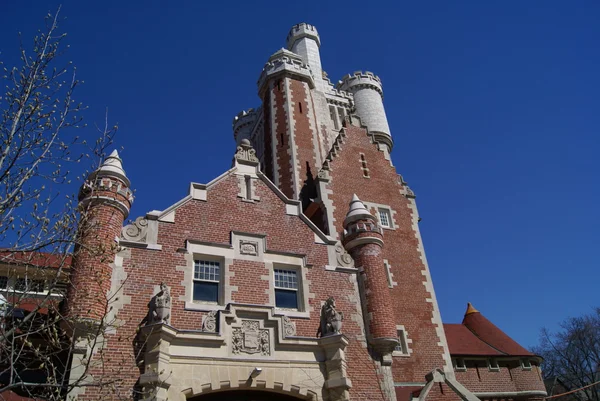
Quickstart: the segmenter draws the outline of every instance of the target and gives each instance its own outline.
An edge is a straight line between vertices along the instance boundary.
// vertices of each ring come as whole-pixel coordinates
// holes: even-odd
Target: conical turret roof
[[[511,338],[486,318],[476,309],[469,303],[462,324],[464,325],[474,334],[480,339],[489,345],[503,353],[508,355],[521,356],[534,356],[534,355]]]
[[[93,173],[93,176],[110,176],[115,177],[122,180],[127,186],[130,186],[130,181],[127,176],[122,166],[122,161],[119,155],[117,150],[115,149],[104,161],[100,167]]]
[[[366,207],[360,200],[356,194],[354,194],[352,199],[349,205],[349,210],[345,218],[344,223],[344,227],[353,222],[358,220],[362,220],[366,219],[375,220],[372,214],[370,214]]]

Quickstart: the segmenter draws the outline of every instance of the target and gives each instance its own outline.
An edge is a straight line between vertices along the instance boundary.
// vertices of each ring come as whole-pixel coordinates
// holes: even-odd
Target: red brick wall
[[[181,283],[184,279],[183,273],[175,268],[186,264],[183,253],[176,251],[184,246],[186,239],[229,244],[231,230],[267,235],[266,242],[269,250],[306,255],[308,264],[313,266],[306,269],[306,278],[310,283],[309,292],[316,295],[309,300],[310,319],[291,319],[296,323],[297,335],[314,337],[319,326],[321,302],[331,296],[335,298],[338,309],[347,316],[343,323],[343,333],[350,339],[347,354],[348,372],[354,385],[349,394],[354,400],[383,400],[383,393],[379,386],[380,378],[367,350],[359,340],[364,334],[360,326],[350,317],[357,313],[355,285],[350,274],[324,270],[328,260],[326,246],[314,243],[314,233],[299,217],[286,214],[285,205],[264,183],[258,182],[256,188],[260,201],[255,203],[245,202],[236,196],[239,190],[237,176],[228,176],[208,190],[208,202],[192,200],[176,210],[175,223],[159,223],[158,243],[162,245],[162,251],[155,251],[131,248],[131,259],[124,259],[124,267],[128,277],[123,289],[124,295],[130,297],[131,303],[124,306],[118,315],[127,323],[113,335],[107,335],[108,345],[103,367],[105,374],[94,368],[91,373],[99,377],[103,376],[117,377],[124,382],[117,388],[122,392],[128,392],[133,386],[141,373],[135,363],[136,347],[134,340],[138,326],[146,316],[148,303],[154,293],[155,286],[164,281],[171,287],[172,311],[171,325],[178,329],[201,329],[202,312],[184,310],[184,302],[179,299],[186,292]],[[266,303],[268,297],[264,292],[267,283],[259,278],[267,272],[260,263],[235,260],[231,269],[236,273],[231,284],[238,286],[238,290],[232,296],[236,302]],[[115,391],[109,385],[101,389],[88,387],[82,399],[106,398]]]
[[[74,261],[73,268],[71,272],[68,294],[67,314],[71,317],[80,317],[100,320],[104,315],[108,306],[107,294],[110,289],[110,279],[112,272],[110,265],[113,261],[116,250],[115,238],[120,236],[124,218],[123,212],[115,207],[98,202],[88,205],[79,229],[79,240],[82,245],[77,247],[75,251],[77,257]],[[101,196],[116,199],[124,204],[129,204],[128,200],[121,195],[110,191],[96,191],[93,196]]]
[[[299,164],[299,169],[298,173],[299,181],[299,185],[298,194],[303,183],[307,180],[310,168],[311,180],[316,176],[319,167],[316,166],[316,152],[319,150],[314,147],[316,141],[317,133],[310,126],[310,118],[313,111],[312,97],[307,84],[301,81],[288,79],[291,95],[291,104],[293,112],[294,124],[294,140],[296,148],[296,154]]]
[[[486,360],[466,360],[467,371],[455,371],[456,379],[468,389],[472,392],[476,393],[485,392],[509,392],[532,391],[546,391],[539,371],[539,366],[532,366],[532,370],[523,370],[519,361],[498,361],[499,367],[499,371],[490,371]]]
[[[336,230],[341,233],[343,221],[350,201],[355,192],[362,201],[388,205],[396,212],[394,220],[395,230],[384,229],[384,237],[383,258],[389,260],[394,279],[399,284],[385,291],[390,291],[395,315],[395,324],[404,325],[412,344],[408,345],[413,350],[411,357],[395,357],[392,367],[395,382],[423,382],[425,375],[434,369],[443,367],[443,348],[438,345],[440,341],[432,321],[432,304],[425,300],[432,297],[423,284],[425,278],[422,272],[425,268],[418,250],[418,242],[413,229],[413,218],[408,199],[401,195],[402,188],[396,171],[384,157],[384,153],[378,150],[376,145],[371,143],[365,129],[349,126],[346,130],[347,137],[342,145],[338,156],[333,158],[331,164],[331,181],[327,187],[334,192],[330,197],[333,203]],[[370,178],[364,178],[360,158],[360,153],[364,153],[370,172]],[[380,272],[383,276],[386,270],[381,266]]]

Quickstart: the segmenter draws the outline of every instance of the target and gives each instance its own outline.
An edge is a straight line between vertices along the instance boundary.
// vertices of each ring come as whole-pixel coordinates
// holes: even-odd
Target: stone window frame
[[[407,335],[406,328],[402,325],[397,325],[396,327],[398,339],[400,342],[401,351],[396,348],[392,351],[392,356],[405,357],[409,357],[411,352],[409,348],[409,341]]]
[[[362,201],[366,208],[371,212],[372,208],[376,210],[375,216],[379,224],[383,229],[388,230],[396,230],[397,226],[395,223],[395,217],[397,213],[390,205],[382,204],[366,201]],[[389,221],[389,226],[383,226],[380,216],[380,210],[384,210],[388,213]]]
[[[194,254],[194,270],[192,274],[192,303],[211,305],[223,305],[224,299],[224,273],[223,269],[224,263],[224,258],[212,255]],[[216,282],[211,280],[203,280],[195,278],[196,261],[216,262],[219,263],[219,268],[218,287],[217,302],[196,300],[193,299],[194,293],[194,282]]]
[[[264,256],[264,262],[269,271],[269,277],[262,277],[269,280],[268,294],[269,298],[269,306],[274,307],[274,316],[285,316],[297,318],[310,318],[309,301],[310,296],[314,298],[314,294],[309,293],[309,282],[306,276],[306,272],[308,268],[304,257],[266,253]],[[275,269],[294,270],[297,272],[298,287],[298,309],[277,308],[275,300]]]
[[[467,367],[465,359],[461,357],[455,357],[457,358],[453,358],[453,362],[454,370],[460,372],[465,372],[467,371]]]
[[[302,279],[300,269],[298,266],[291,266],[278,263],[274,263],[272,271],[273,275],[273,279],[272,284],[274,297],[278,289],[283,290],[291,290],[295,291],[296,295],[297,304],[298,308],[281,308],[276,305],[276,296],[274,305],[276,310],[296,312],[303,312],[305,309],[305,305],[303,305],[302,288]],[[275,273],[277,270],[282,271],[290,271],[296,273],[297,288],[294,289],[279,287],[276,286]]]
[[[184,288],[184,294],[179,297],[179,301],[185,301],[185,310],[204,311],[204,312],[222,310],[224,306],[231,302],[231,295],[232,291],[236,291],[237,287],[229,285],[231,274],[230,267],[233,263],[234,256],[232,247],[222,245],[203,243],[199,243],[188,240],[186,246],[187,253],[185,256],[186,262],[186,266],[177,266],[176,269],[184,272],[184,280],[180,283]],[[211,302],[193,300],[193,289],[195,262],[197,260],[211,260],[220,262],[219,299],[217,303]]]
[[[305,256],[301,255],[285,254],[268,251],[266,245],[266,236],[232,231],[231,236],[231,245],[219,244],[188,240],[186,242],[186,266],[177,266],[176,270],[184,272],[184,277],[181,283],[185,290],[178,300],[185,302],[185,309],[204,312],[221,310],[228,304],[232,302],[232,293],[238,291],[238,287],[230,284],[231,278],[235,273],[230,270],[234,260],[246,260],[263,262],[269,274],[259,277],[269,283],[268,288],[264,291],[268,294],[269,303],[265,306],[274,307],[274,316],[283,316],[306,319],[310,318],[310,309],[309,298],[315,298],[314,294],[309,292],[310,282],[307,278],[306,273],[311,266],[307,265]],[[201,257],[222,259],[221,278],[221,289],[219,303],[193,302],[193,287],[194,261]],[[298,310],[288,310],[277,308],[275,304],[274,269],[282,267],[293,268],[298,272],[299,296]],[[252,253],[243,253],[243,244],[254,243],[256,252]]]

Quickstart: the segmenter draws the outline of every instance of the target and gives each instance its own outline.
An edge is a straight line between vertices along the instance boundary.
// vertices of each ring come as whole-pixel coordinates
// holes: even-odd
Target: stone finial
[[[365,206],[355,193],[349,205],[349,210],[344,220],[344,227],[347,227],[349,224],[358,220],[371,220],[375,221],[374,215],[371,215]]]
[[[243,139],[237,149],[235,156],[235,160],[240,161],[245,161],[255,163],[260,162],[256,156],[256,152],[253,148],[249,139]]]
[[[170,325],[171,301],[170,291],[167,285],[163,281],[160,285],[160,289],[158,293],[153,296],[148,306],[149,309],[146,321],[146,325],[162,323]]]
[[[336,310],[336,305],[335,301],[333,297],[329,297],[325,302],[321,309],[320,326],[317,333],[317,337],[324,337],[341,333],[342,322],[343,318],[343,313]]]
[[[473,306],[470,302],[468,302],[467,309],[465,313],[465,317],[466,316],[473,313],[479,313],[479,311],[475,308]]]

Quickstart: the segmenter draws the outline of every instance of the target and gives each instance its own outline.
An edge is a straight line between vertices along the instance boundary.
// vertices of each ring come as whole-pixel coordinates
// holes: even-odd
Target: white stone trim
[[[385,269],[389,288],[393,288],[399,284],[397,282],[393,280],[394,275],[391,270],[391,265],[387,259],[383,259]]]
[[[419,252],[424,268],[421,273],[424,277],[423,285],[430,296],[426,301],[432,303],[432,316],[431,320],[434,326],[439,339],[438,345],[442,347],[443,351],[443,356],[444,363],[443,370],[446,375],[453,377],[454,373],[448,345],[444,330],[437,300],[434,289],[429,267],[424,249],[423,243],[418,224],[419,216],[414,198],[406,198],[408,202],[408,207],[411,211],[412,223],[413,230],[417,239],[417,251]]]
[[[295,141],[296,138],[295,133],[295,123],[294,112],[295,106],[292,100],[292,97],[290,85],[290,78],[286,78],[283,80],[284,84],[284,93],[285,111],[287,116],[286,125],[287,125],[286,129],[288,137],[288,152],[291,164],[289,173],[292,175],[293,195],[294,199],[299,199],[300,184],[299,186],[300,179],[298,176],[300,169],[300,162],[297,156],[297,149]]]
[[[131,259],[131,249],[123,249],[115,255],[114,261],[111,265],[112,269],[111,280],[111,287],[107,295],[107,299],[109,300],[109,306],[105,320],[108,326],[107,334],[115,334],[118,328],[126,322],[118,317],[118,313],[127,305],[131,305],[131,296],[124,294],[123,288],[128,277],[123,265],[124,259]]]

